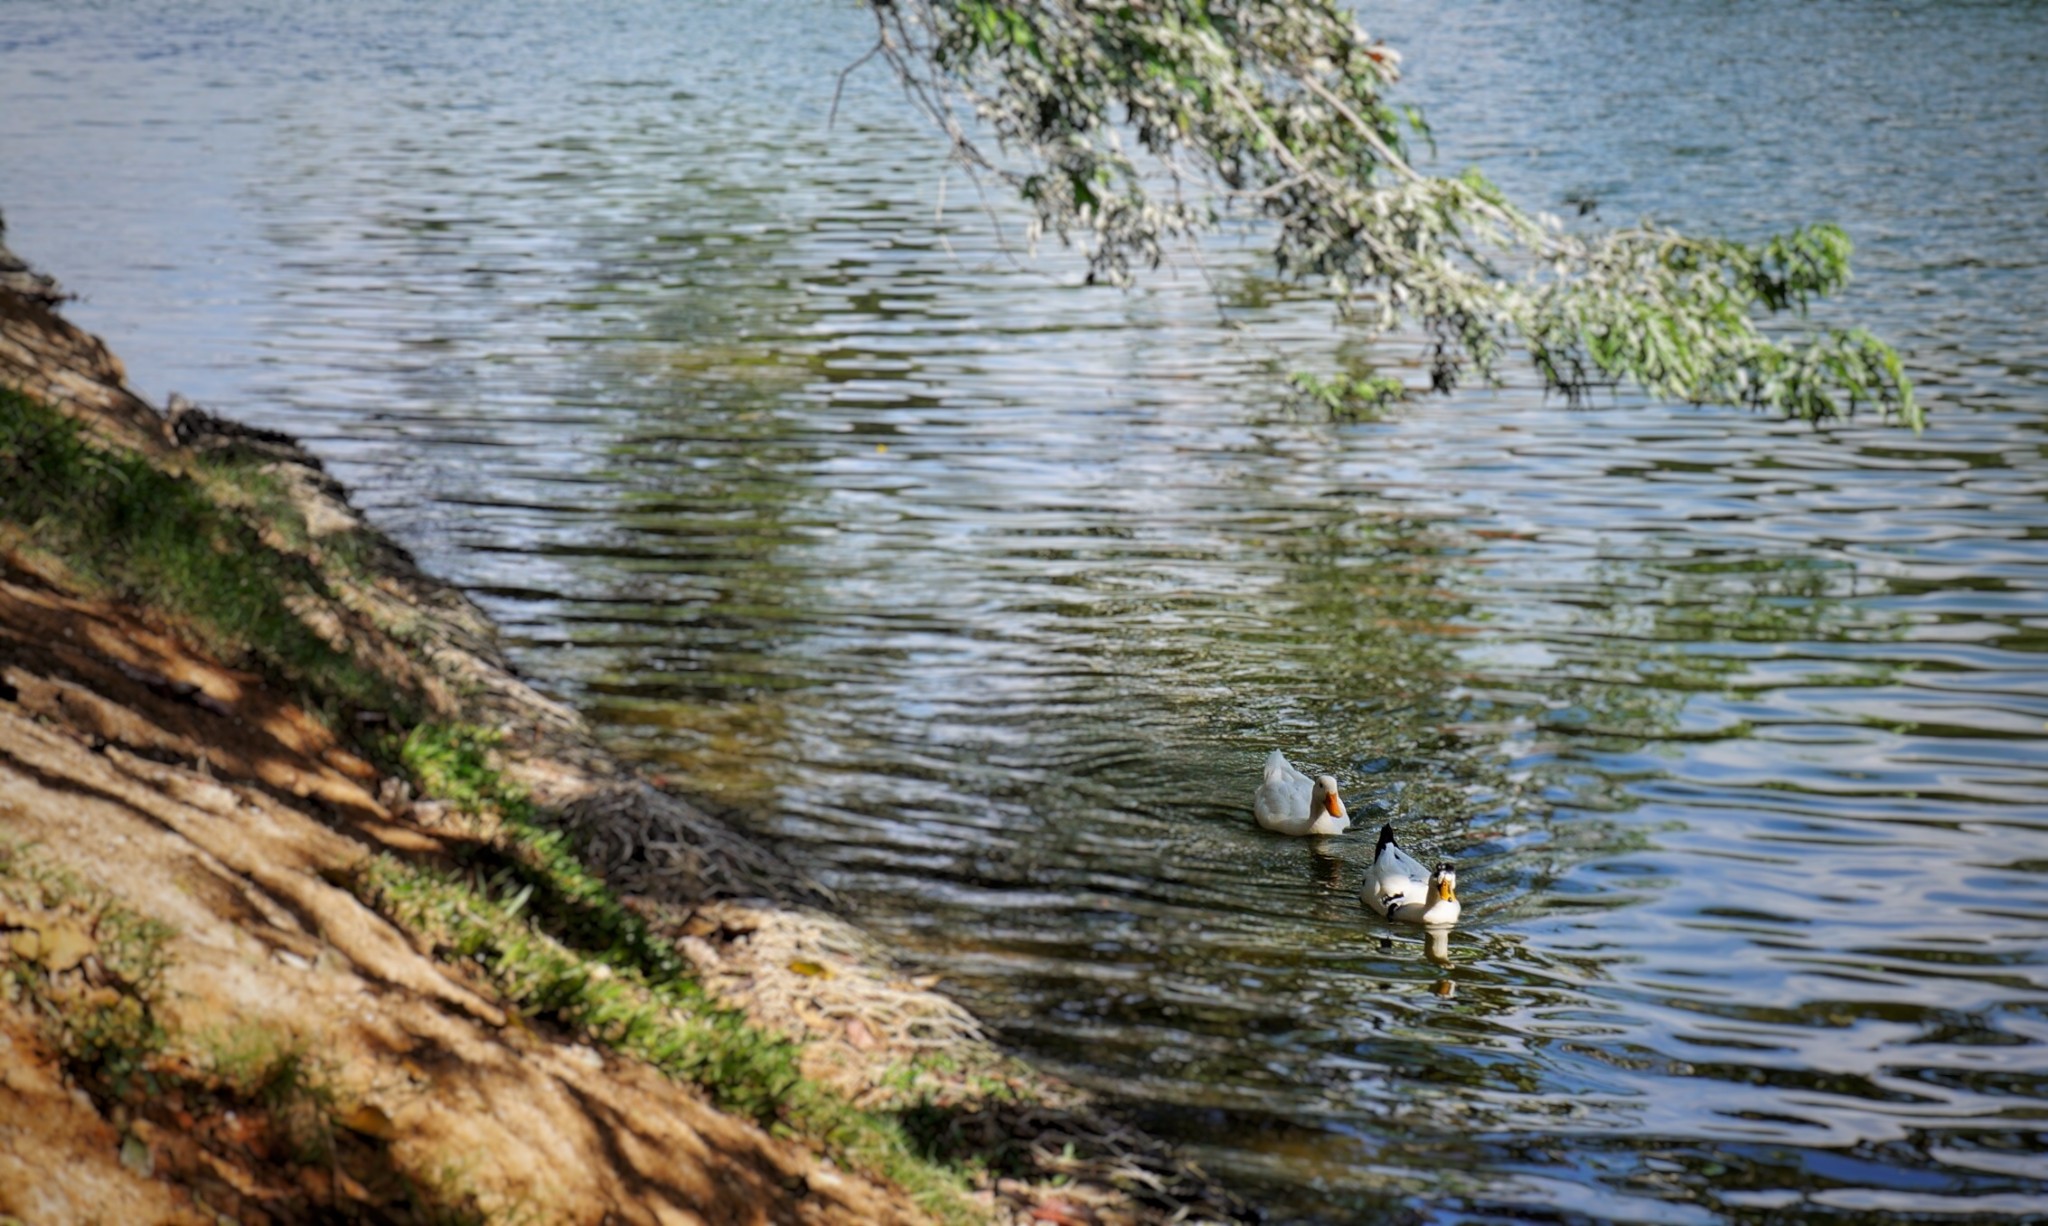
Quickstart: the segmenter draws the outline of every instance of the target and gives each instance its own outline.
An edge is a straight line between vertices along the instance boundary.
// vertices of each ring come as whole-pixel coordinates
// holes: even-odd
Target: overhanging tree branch
[[[1404,128],[1422,131],[1419,118],[1387,103],[1400,58],[1368,35],[1336,0],[866,0],[878,26],[877,49],[971,175],[1002,181],[1033,209],[1032,239],[1050,233],[1084,251],[1092,279],[1124,285],[1172,244],[1189,243],[1227,217],[1256,219],[1271,227],[1275,265],[1283,275],[1320,286],[1348,313],[1369,300],[1373,328],[1413,320],[1435,340],[1432,385],[1442,391],[1473,375],[1491,379],[1507,350],[1525,350],[1547,386],[1573,398],[1626,381],[1670,399],[1740,404],[1820,421],[1869,407],[1918,430],[1923,416],[1895,350],[1856,328],[1781,340],[1760,331],[1759,321],[1804,307],[1847,283],[1850,243],[1840,228],[1818,224],[1756,244],[1686,235],[1647,224],[1590,236],[1566,232],[1555,219],[1521,209],[1475,172],[1449,178],[1418,173],[1406,159]]]

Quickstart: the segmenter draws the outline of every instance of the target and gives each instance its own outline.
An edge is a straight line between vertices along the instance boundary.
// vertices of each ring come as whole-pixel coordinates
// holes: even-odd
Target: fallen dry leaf
[[[350,1130],[377,1140],[386,1141],[392,1140],[397,1135],[393,1122],[387,1113],[373,1104],[364,1103],[338,1116],[337,1121]]]
[[[72,920],[56,920],[45,925],[42,930],[40,960],[51,973],[62,973],[76,968],[83,959],[97,949],[97,942]]]

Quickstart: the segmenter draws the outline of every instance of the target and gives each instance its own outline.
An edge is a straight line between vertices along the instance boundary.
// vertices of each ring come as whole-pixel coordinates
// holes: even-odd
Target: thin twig
[[[864,54],[846,67],[838,74],[831,106],[828,116],[828,132],[834,126],[845,83],[852,73],[884,50],[885,43],[883,38],[878,38],[877,42]]]

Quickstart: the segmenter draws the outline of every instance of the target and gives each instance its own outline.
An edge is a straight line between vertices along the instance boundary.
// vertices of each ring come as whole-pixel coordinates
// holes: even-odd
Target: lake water
[[[1450,169],[1475,161],[1530,203],[1747,234],[1835,219],[1858,241],[1859,280],[1825,317],[1868,324],[1903,347],[1933,416],[1920,438],[1864,420],[1823,433],[1728,411],[1623,400],[1570,410],[1520,379],[1345,425],[1290,410],[1279,379],[1356,350],[1238,250],[1185,266],[1131,294],[1080,287],[1070,258],[1014,259],[1015,212],[985,213],[887,79],[870,66],[826,127],[835,73],[865,48],[861,13],[825,3],[69,3],[0,1],[0,200],[13,246],[85,295],[71,313],[125,355],[136,383],[307,436],[382,523],[502,620],[526,669],[580,702],[617,745],[788,848],[1035,1060],[1118,1098],[1284,1219],[1348,1221],[1396,1208],[1429,1220],[1605,1219],[1673,1223],[2037,1217],[2048,1212],[2048,58],[2048,12],[2039,3],[1467,2],[1374,5],[1367,24],[1401,47]],[[1457,858],[1466,916],[1441,959],[1358,904],[1374,828],[1390,817],[1423,852]],[[1260,761],[1274,746],[1343,778],[1360,830],[1318,843],[1262,835],[1248,819]],[[1374,357],[1412,371],[1415,347],[1391,341]]]

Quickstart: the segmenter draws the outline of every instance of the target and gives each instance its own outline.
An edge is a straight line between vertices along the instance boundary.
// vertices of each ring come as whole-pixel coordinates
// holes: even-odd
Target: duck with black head
[[[1461,913],[1461,904],[1456,895],[1456,872],[1449,862],[1441,862],[1433,872],[1397,844],[1392,824],[1383,825],[1363,894],[1364,900],[1377,914],[1394,921],[1436,926],[1455,924]]]

